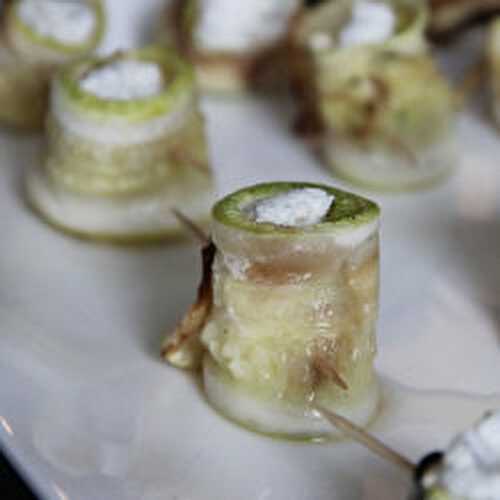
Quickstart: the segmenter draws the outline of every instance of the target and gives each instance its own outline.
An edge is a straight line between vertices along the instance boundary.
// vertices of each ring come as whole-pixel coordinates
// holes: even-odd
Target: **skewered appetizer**
[[[104,31],[105,20],[101,0],[84,0],[77,2],[63,2],[55,0],[15,0],[4,4],[2,15],[3,27],[3,35],[0,47],[0,121],[10,125],[30,129],[42,129],[48,104],[49,82],[57,67],[94,51],[100,42]]]
[[[376,349],[375,326],[378,310],[378,283],[379,261],[378,235],[379,209],[374,203],[355,195],[326,186],[302,183],[273,183],[258,185],[233,193],[216,204],[213,210],[212,244],[204,250],[204,278],[200,288],[198,301],[173,334],[168,336],[163,347],[163,356],[176,367],[196,369],[202,366],[205,391],[211,404],[228,418],[259,432],[297,438],[313,438],[331,434],[328,424],[310,406],[314,401],[347,416],[360,425],[366,425],[375,416],[380,398],[373,364]]]
[[[462,29],[484,19],[490,18],[493,15],[500,14],[500,0],[430,0],[431,13],[430,34],[434,39],[445,39],[458,32]]]
[[[277,1],[257,0],[238,2],[231,0],[176,0],[167,13],[167,28],[165,33],[181,52],[195,64],[201,89],[211,91],[242,91],[275,80],[286,80],[285,47],[289,31],[293,23],[294,15],[300,10],[301,0],[281,0]]]
[[[390,3],[370,0],[361,0],[353,5],[349,2],[337,3],[330,10],[329,33],[306,25],[302,34],[302,44],[308,43],[310,77],[306,86],[313,90],[305,92],[306,117],[312,117],[316,123],[312,129],[319,135],[322,155],[338,176],[366,187],[383,190],[403,190],[427,186],[446,176],[456,164],[454,133],[456,100],[452,91],[431,60],[424,52],[423,25],[416,20],[405,28],[398,27],[397,11]],[[415,19],[425,15],[414,12]]]
[[[79,235],[121,241],[163,238],[177,234],[181,229],[177,220],[171,212],[173,207],[179,207],[195,221],[207,220],[211,203],[212,181],[204,132],[204,122],[198,108],[193,72],[190,66],[162,48],[152,47],[128,53],[118,53],[104,59],[92,58],[67,65],[53,82],[50,111],[47,126],[47,149],[42,168],[33,168],[27,176],[27,192],[31,203],[44,219],[61,228]]]
[[[500,498],[500,411],[488,414],[470,429],[455,438],[444,453],[434,453],[425,458],[417,469],[417,475],[418,487],[412,500],[495,500]]]

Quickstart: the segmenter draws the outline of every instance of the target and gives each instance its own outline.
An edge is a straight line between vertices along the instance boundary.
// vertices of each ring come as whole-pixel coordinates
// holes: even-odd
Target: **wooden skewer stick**
[[[378,456],[413,474],[417,466],[409,460],[374,437],[363,429],[354,424],[347,419],[322,407],[316,406],[316,410],[335,427],[344,434],[355,441],[364,446]]]
[[[181,224],[185,227],[195,236],[198,241],[204,245],[210,244],[210,239],[208,235],[192,220],[177,209],[172,207],[171,211]]]

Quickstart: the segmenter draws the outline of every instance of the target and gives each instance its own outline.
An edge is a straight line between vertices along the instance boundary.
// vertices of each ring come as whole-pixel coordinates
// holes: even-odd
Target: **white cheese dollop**
[[[23,23],[40,35],[51,38],[68,45],[76,45],[85,43],[91,37],[95,27],[96,21],[95,11],[85,2],[68,2],[53,0],[21,0],[18,6],[17,14]]]
[[[353,7],[352,17],[349,23],[340,33],[340,46],[345,47],[384,42],[393,34],[396,26],[396,17],[390,5],[379,1],[367,0],[358,0]]]
[[[457,437],[451,444],[445,455],[441,473],[440,482],[445,489],[455,496],[469,500],[498,500],[500,496],[500,411],[487,415],[472,428]]]
[[[302,227],[309,226],[321,223],[329,211],[335,197],[322,189],[312,188],[305,188],[292,190],[288,192],[260,200],[250,206],[250,212],[251,216],[256,223],[269,223],[277,225],[292,227]]]
[[[81,80],[80,85],[83,90],[96,96],[102,99],[127,101],[128,100],[144,99],[158,94],[163,90],[165,85],[161,70],[158,65],[154,63],[136,60],[120,60],[108,64],[102,67],[93,70]]]
[[[199,22],[195,34],[196,45],[203,49],[211,51],[228,51],[243,52],[259,46],[275,42],[286,33],[290,18],[300,4],[300,0],[201,0],[200,4],[201,8]]]

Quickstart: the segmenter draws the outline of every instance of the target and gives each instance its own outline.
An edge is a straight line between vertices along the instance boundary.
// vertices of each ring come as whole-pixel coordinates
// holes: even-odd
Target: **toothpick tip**
[[[175,207],[171,207],[171,211],[178,221],[194,235],[198,241],[204,245],[208,245],[210,242],[210,237],[192,220]]]
[[[385,460],[390,462],[399,467],[413,474],[417,466],[408,459],[393,449],[384,444],[374,436],[364,429],[355,424],[348,419],[319,405],[315,405],[314,409],[325,419],[331,423],[335,428],[348,437],[352,439]]]

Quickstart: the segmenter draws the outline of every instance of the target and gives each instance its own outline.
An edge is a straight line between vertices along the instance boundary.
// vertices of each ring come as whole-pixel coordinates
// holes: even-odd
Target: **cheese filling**
[[[233,0],[200,0],[200,18],[195,35],[196,44],[205,50],[242,52],[253,49],[257,46],[269,44],[275,42],[285,34],[290,18],[301,3],[297,0],[248,0],[240,2]]]
[[[396,17],[390,6],[382,2],[370,0],[360,0],[354,3],[352,17],[349,23],[340,33],[340,46],[347,47],[384,42],[394,33],[396,24]]]
[[[263,199],[258,201],[247,208],[250,217],[257,223],[265,224],[266,223],[290,227],[302,227],[314,225],[321,223],[328,213],[334,200],[334,196],[320,189],[312,188],[294,190],[268,198]]]
[[[92,35],[97,21],[94,10],[85,2],[48,0],[21,0],[18,7],[17,13],[21,21],[38,34],[42,36],[51,38],[68,45],[77,45],[85,43]]]
[[[120,60],[93,70],[81,80],[80,85],[83,90],[96,96],[102,99],[126,101],[149,98],[159,94],[164,90],[165,84],[162,72],[159,66],[154,63],[135,60]]]

